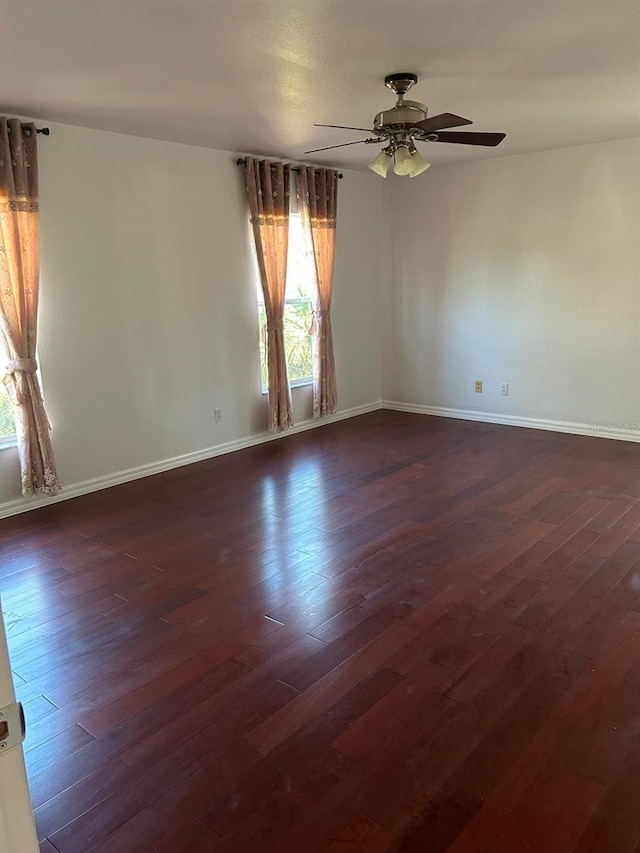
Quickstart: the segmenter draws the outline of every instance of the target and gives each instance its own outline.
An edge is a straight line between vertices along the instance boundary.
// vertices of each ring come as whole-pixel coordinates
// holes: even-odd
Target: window
[[[9,397],[7,390],[4,385],[0,383],[0,447],[15,443],[15,426],[13,410],[13,405]]]
[[[312,320],[312,299],[315,289],[315,269],[312,251],[308,250],[302,225],[301,217],[297,214],[290,214],[289,235],[284,332],[289,382],[292,387],[313,382],[313,359],[312,340],[310,332]],[[258,281],[261,371],[263,392],[268,388],[266,353],[266,314],[261,286]]]

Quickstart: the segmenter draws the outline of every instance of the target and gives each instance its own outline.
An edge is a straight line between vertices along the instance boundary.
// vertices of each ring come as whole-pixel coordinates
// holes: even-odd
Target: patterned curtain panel
[[[289,224],[290,180],[290,165],[247,157],[245,171],[251,222],[266,312],[268,385],[268,429],[273,432],[281,432],[293,425],[290,390],[287,371],[284,331],[284,318]]]
[[[313,250],[317,283],[317,290],[312,331],[314,338],[314,392],[313,415],[320,418],[337,412],[337,394],[331,318],[335,247],[338,173],[333,170],[301,167],[298,185],[298,200],[304,228]]]
[[[25,496],[39,493],[56,494],[59,486],[50,434],[50,428],[37,375],[36,349],[39,284],[39,225],[37,151],[37,134],[34,124],[21,124],[19,120],[1,117],[0,122],[0,336],[10,359],[3,379],[15,404],[16,430],[22,477],[22,491]]]

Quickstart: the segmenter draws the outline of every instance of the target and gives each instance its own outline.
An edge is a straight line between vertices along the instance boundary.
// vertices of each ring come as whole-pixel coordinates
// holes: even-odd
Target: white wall
[[[266,398],[260,390],[257,305],[242,173],[229,153],[53,124],[51,137],[39,140],[42,280],[39,345],[43,384],[50,417],[61,479],[66,486],[261,433],[266,422]],[[340,411],[380,400],[379,294],[385,248],[381,181],[372,175],[348,171],[339,188],[339,216],[333,314]],[[14,449],[0,451],[0,504],[19,497],[17,453]],[[296,421],[311,415],[310,388],[293,389]],[[223,408],[223,423],[214,424],[213,409]]]
[[[383,312],[391,317],[383,362],[383,398],[405,403],[586,424],[615,424],[640,429],[640,138],[436,167],[416,180],[389,180],[387,194],[395,225],[394,287],[387,292]],[[510,397],[499,396],[500,382],[510,383]],[[484,394],[473,393],[475,379],[484,381]]]

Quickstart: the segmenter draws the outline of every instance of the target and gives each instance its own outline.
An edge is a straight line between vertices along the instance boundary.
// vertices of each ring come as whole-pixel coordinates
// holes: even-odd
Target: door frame
[[[0,752],[0,850],[10,853],[38,853],[39,846],[28,785],[22,744],[4,752]],[[0,595],[0,709],[15,702],[15,691],[11,672],[5,628],[2,612],[2,601]]]

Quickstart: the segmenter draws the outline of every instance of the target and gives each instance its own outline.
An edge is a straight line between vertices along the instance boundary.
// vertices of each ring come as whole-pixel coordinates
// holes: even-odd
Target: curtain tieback
[[[312,309],[312,315],[311,322],[309,330],[309,334],[314,335],[318,332],[318,322],[325,321],[329,316],[329,312],[316,309]]]
[[[2,382],[6,385],[17,372],[21,372],[31,374],[35,374],[38,368],[36,360],[31,358],[17,358],[12,360],[8,363],[4,377],[2,378]]]
[[[275,331],[284,331],[284,320],[268,320],[266,326],[268,332]]]

